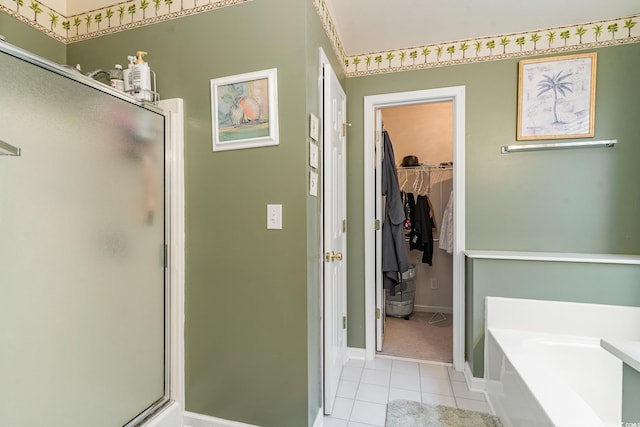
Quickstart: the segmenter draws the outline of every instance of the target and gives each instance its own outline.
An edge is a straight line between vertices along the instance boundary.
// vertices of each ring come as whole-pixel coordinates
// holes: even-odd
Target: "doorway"
[[[365,209],[365,269],[366,355],[367,359],[374,359],[376,352],[376,339],[381,337],[384,319],[383,308],[380,304],[381,298],[376,298],[376,290],[380,291],[380,273],[377,266],[376,258],[379,251],[379,229],[376,225],[381,218],[376,213],[376,162],[375,153],[380,152],[379,145],[380,138],[375,137],[379,129],[376,125],[376,112],[388,108],[442,102],[451,102],[453,119],[453,176],[452,180],[453,192],[453,216],[452,281],[453,346],[453,367],[460,372],[464,369],[464,194],[464,121],[465,87],[456,87],[368,96],[364,99],[364,154],[365,166],[364,175]],[[396,155],[396,161],[400,163],[401,159]]]
[[[393,295],[389,289],[376,293],[384,299],[378,305],[383,308],[382,333],[377,335],[376,354],[440,363],[453,363],[453,260],[452,253],[451,200],[453,187],[453,100],[441,101],[382,108],[378,110],[395,157],[397,179],[405,214],[403,255],[408,259],[409,269],[403,276],[403,285],[394,287]],[[377,191],[376,198],[381,196]]]

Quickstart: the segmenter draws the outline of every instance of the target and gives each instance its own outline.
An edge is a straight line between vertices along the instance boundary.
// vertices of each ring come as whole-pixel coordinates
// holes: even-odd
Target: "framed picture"
[[[523,60],[519,62],[518,110],[517,133],[517,140],[531,140],[594,137],[596,78],[597,53],[588,53],[557,57]]]
[[[219,151],[279,145],[278,132],[277,73],[276,68],[215,79],[210,80],[211,91],[213,151]]]

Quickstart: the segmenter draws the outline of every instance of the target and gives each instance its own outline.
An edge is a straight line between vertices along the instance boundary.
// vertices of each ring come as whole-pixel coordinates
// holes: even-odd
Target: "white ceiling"
[[[640,13],[640,0],[431,0],[325,0],[343,45],[346,55],[351,55],[407,48],[454,41],[532,31],[630,16]]]

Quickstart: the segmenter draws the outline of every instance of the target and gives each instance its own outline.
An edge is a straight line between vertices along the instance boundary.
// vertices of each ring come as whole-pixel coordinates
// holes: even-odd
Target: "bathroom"
[[[121,62],[132,46],[149,52],[147,59],[158,75],[162,98],[184,97],[186,102],[186,208],[188,219],[187,359],[188,391],[190,410],[244,423],[275,426],[281,419],[296,427],[305,423],[308,412],[320,406],[319,392],[308,384],[317,384],[318,348],[308,348],[320,332],[315,297],[318,284],[305,285],[315,266],[308,266],[307,244],[313,248],[313,224],[317,223],[315,200],[307,196],[306,145],[306,105],[317,103],[305,93],[315,93],[317,78],[305,79],[305,51],[311,64],[318,52],[304,45],[308,33],[329,52],[333,52],[320,24],[312,19],[304,30],[295,25],[316,12],[289,1],[297,20],[283,19],[287,15],[263,2],[256,1],[66,44],[52,38],[10,15],[0,11],[1,31],[9,41],[61,63],[81,63],[86,71]],[[598,53],[598,88],[596,96],[596,139],[618,138],[618,146],[608,150],[590,149],[501,155],[500,146],[515,143],[518,58],[344,78],[349,116],[348,194],[349,251],[349,347],[360,350],[365,346],[363,261],[357,256],[362,246],[362,176],[362,97],[373,94],[459,85],[466,86],[466,249],[542,252],[640,254],[640,203],[635,185],[640,179],[637,161],[640,157],[638,107],[633,96],[640,88],[635,72],[640,66],[639,43],[621,43],[591,48]],[[473,283],[467,286],[466,358],[474,378],[483,378],[484,296],[491,295],[633,305],[640,306],[639,275],[637,266],[566,263],[479,258],[470,260]],[[209,79],[276,66],[288,85],[281,85],[281,146],[212,156]],[[282,202],[290,215],[281,234],[267,233],[264,229],[264,204]],[[229,42],[229,35],[240,31],[233,24],[239,20],[248,23],[243,30],[255,47],[251,54],[239,55],[237,44]],[[253,412],[247,414],[240,402],[257,401]],[[237,300],[244,300],[246,317],[238,315]],[[265,353],[263,349],[276,345],[279,358]],[[273,384],[280,384],[284,394],[268,392]],[[267,31],[266,21],[276,23],[280,31]],[[233,209],[220,209],[220,200],[226,201]],[[213,242],[224,241],[226,246],[219,249]],[[311,233],[310,244],[300,237]],[[200,51],[205,39],[208,51]],[[300,52],[300,57],[282,52]]]

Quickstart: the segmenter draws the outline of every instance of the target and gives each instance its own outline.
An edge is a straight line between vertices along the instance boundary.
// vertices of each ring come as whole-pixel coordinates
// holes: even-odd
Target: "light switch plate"
[[[310,146],[309,153],[310,154],[309,163],[311,167],[317,169],[319,165],[319,150],[318,146],[313,142],[309,142]]]
[[[310,131],[310,136],[313,140],[318,141],[319,137],[319,120],[315,115],[311,113],[310,116],[310,123],[309,127]]]
[[[309,190],[309,194],[312,196],[316,196],[317,198],[318,192],[318,174],[315,172],[311,171],[310,173],[310,177],[309,184],[310,186]]]
[[[282,229],[282,204],[267,204],[267,229]]]

